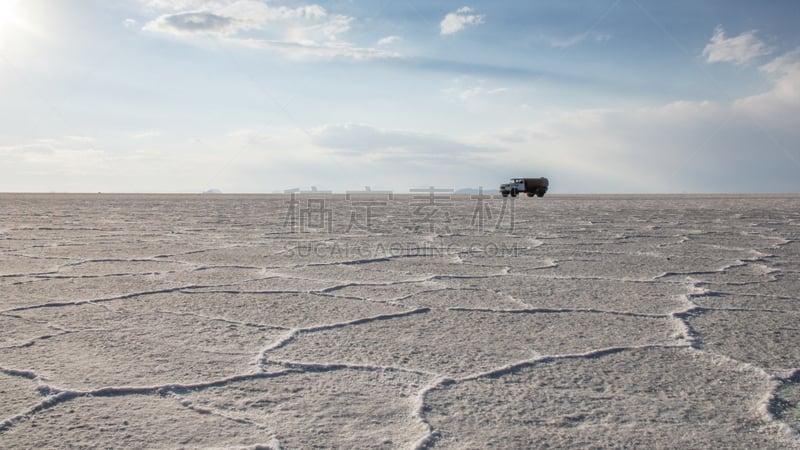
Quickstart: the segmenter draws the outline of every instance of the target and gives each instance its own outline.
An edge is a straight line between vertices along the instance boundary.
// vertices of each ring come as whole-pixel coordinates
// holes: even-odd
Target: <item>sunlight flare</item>
[[[5,31],[6,27],[14,25],[21,22],[18,11],[20,2],[19,0],[0,0],[0,30]]]
[[[15,33],[19,31],[32,32],[33,28],[25,14],[24,5],[26,3],[21,0],[0,0],[0,36],[8,40],[11,36],[11,33]]]

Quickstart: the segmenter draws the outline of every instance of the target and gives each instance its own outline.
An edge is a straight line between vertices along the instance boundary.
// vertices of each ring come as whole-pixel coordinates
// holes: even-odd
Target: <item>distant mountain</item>
[[[203,194],[222,194],[222,192],[220,189],[213,188],[203,191]]]

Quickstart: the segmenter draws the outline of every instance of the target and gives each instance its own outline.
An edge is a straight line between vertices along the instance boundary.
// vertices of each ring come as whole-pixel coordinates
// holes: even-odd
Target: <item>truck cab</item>
[[[525,193],[528,197],[532,197],[535,195],[542,198],[547,191],[549,186],[549,179],[542,177],[538,178],[513,178],[507,183],[501,184],[499,190],[503,197],[516,197],[521,193]]]

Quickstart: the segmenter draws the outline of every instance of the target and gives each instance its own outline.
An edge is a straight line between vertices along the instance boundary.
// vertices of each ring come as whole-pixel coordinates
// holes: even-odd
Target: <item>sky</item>
[[[696,0],[455,1],[429,0],[0,0],[0,192],[183,192],[268,193],[297,188],[342,191],[369,188],[402,192],[425,186],[493,190],[512,177],[549,177],[552,193],[783,193],[800,191],[800,1]]]

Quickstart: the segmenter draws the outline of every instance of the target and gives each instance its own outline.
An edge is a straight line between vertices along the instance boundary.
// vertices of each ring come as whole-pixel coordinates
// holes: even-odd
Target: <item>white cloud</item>
[[[492,95],[508,91],[508,88],[503,87],[490,89],[480,86],[469,87],[465,89],[448,88],[444,92],[448,95],[456,97],[462,100],[466,100],[474,97],[488,95]]]
[[[212,34],[225,35],[246,28],[243,24],[229,17],[207,12],[191,12],[189,13],[182,13],[165,15],[161,16],[145,25],[144,29],[148,31],[152,31],[168,33],[179,35],[204,34]]]
[[[246,0],[226,1],[159,0],[148,2],[146,6],[168,12],[157,17],[146,24],[144,30],[174,35],[189,39],[195,36],[210,36],[227,43],[257,49],[272,50],[291,58],[327,58],[340,57],[356,59],[389,58],[398,56],[397,52],[389,52],[375,48],[355,45],[341,38],[350,30],[354,17],[338,14],[332,14],[319,4],[310,4],[293,7],[273,6],[262,1]]]
[[[147,10],[164,10],[181,11],[194,10],[215,9],[220,8],[234,1],[235,0],[140,0]]]
[[[58,139],[44,139],[25,144],[0,147],[0,155],[13,161],[18,165],[17,169],[23,174],[30,171],[40,174],[65,175],[79,175],[92,173],[86,168],[87,163],[93,166],[102,161],[106,156],[104,151],[95,148],[91,143],[91,139],[75,139],[71,136]]]
[[[447,88],[443,90],[444,94],[449,97],[461,100],[469,100],[469,99],[481,96],[489,96],[509,91],[509,89],[505,87],[486,87],[486,80],[480,80],[472,81],[459,78],[455,79],[451,80],[451,85]]]
[[[427,158],[449,158],[456,154],[495,152],[496,148],[468,143],[443,135],[400,130],[388,130],[362,124],[336,124],[321,127],[313,131],[313,140],[316,145],[327,148],[336,150],[343,154],[348,155],[360,154],[380,157],[404,155],[416,158],[423,156]]]
[[[551,46],[557,48],[568,48],[579,44],[586,41],[601,42],[605,42],[611,39],[611,36],[607,34],[594,32],[586,32],[565,38],[553,38],[549,39]]]
[[[444,35],[453,34],[462,30],[467,26],[474,25],[483,24],[485,19],[485,15],[471,14],[474,10],[470,7],[465,6],[452,13],[447,14],[440,23],[440,34]]]
[[[357,47],[347,43],[333,42],[317,43],[312,41],[294,42],[283,40],[250,39],[230,38],[225,38],[225,41],[236,45],[258,49],[262,49],[274,51],[292,59],[349,58],[355,60],[361,60],[383,58],[397,58],[402,56],[398,53],[369,47]]]
[[[124,145],[126,140],[120,136],[106,143],[98,142],[92,143],[82,139],[76,140],[69,137],[36,140],[8,146],[0,146],[0,160],[10,162],[0,166],[0,178],[19,191],[55,191],[78,192],[114,191],[121,192],[200,192],[200,186],[194,185],[217,171],[230,158],[229,154],[214,155],[211,150],[194,145],[183,148],[172,146],[133,148]]]
[[[506,148],[517,164],[549,174],[553,185],[568,192],[597,192],[597,185],[611,192],[796,192],[800,190],[800,156],[794,144],[800,140],[800,130],[796,125],[796,117],[800,116],[800,49],[776,58],[759,69],[772,80],[771,88],[763,93],[729,102],[701,101],[676,101],[665,104],[638,108],[578,110],[552,114],[525,127],[492,134],[486,138],[500,147]]]
[[[394,35],[390,36],[387,36],[380,39],[377,43],[377,45],[382,46],[390,45],[398,42],[402,39],[398,36]]]
[[[319,186],[321,190],[330,189],[341,191],[371,186],[377,189],[389,189],[406,192],[410,187],[435,184],[442,187],[461,187],[468,186],[485,176],[496,148],[483,146],[469,140],[445,135],[383,128],[360,124],[330,124],[310,130],[310,135],[294,128],[242,129],[233,132],[217,141],[205,143],[207,148],[227,149],[219,152],[220,162],[209,164],[208,177],[202,181],[202,187],[215,186],[227,192],[259,192],[297,188],[307,189],[312,185]],[[489,180],[494,184],[494,176],[488,175]]]
[[[769,91],[737,100],[734,105],[737,110],[755,118],[766,128],[771,129],[776,127],[785,128],[795,128],[796,119],[800,114],[800,47],[777,58],[759,68],[762,72],[773,78],[773,87]]]
[[[720,24],[715,29],[711,39],[704,49],[702,54],[707,58],[707,62],[711,63],[720,62],[730,62],[741,65],[746,63],[758,57],[770,54],[771,50],[759,39],[755,36],[756,30],[751,30],[734,37],[726,38],[725,32]]]
[[[69,136],[64,136],[63,139],[64,140],[71,142],[86,144],[90,144],[94,142],[95,142],[95,138],[89,136],[73,135],[67,135]]]
[[[796,72],[800,70],[800,48],[797,48],[778,57],[760,67],[760,70],[769,74],[779,74],[781,75]]]
[[[151,138],[161,136],[162,132],[159,130],[145,130],[129,133],[128,136],[129,138],[135,140]]]
[[[285,24],[291,31],[304,30],[320,30],[325,37],[335,39],[336,34],[348,31],[351,18],[340,15],[329,15],[324,8],[316,4],[301,6],[294,8],[270,6],[262,2],[250,0],[240,0],[224,6],[197,11],[181,11],[162,15],[147,24],[144,29],[176,34],[191,34],[195,33],[226,34],[242,31],[262,29]]]
[[[272,144],[276,140],[270,135],[254,129],[244,128],[231,131],[227,136],[235,146],[240,147],[253,146],[262,148]]]
[[[346,33],[350,28],[353,18],[345,15],[328,15],[313,19],[294,22],[289,26],[285,35],[285,40],[289,42],[301,44],[316,44],[339,41],[339,35]]]

